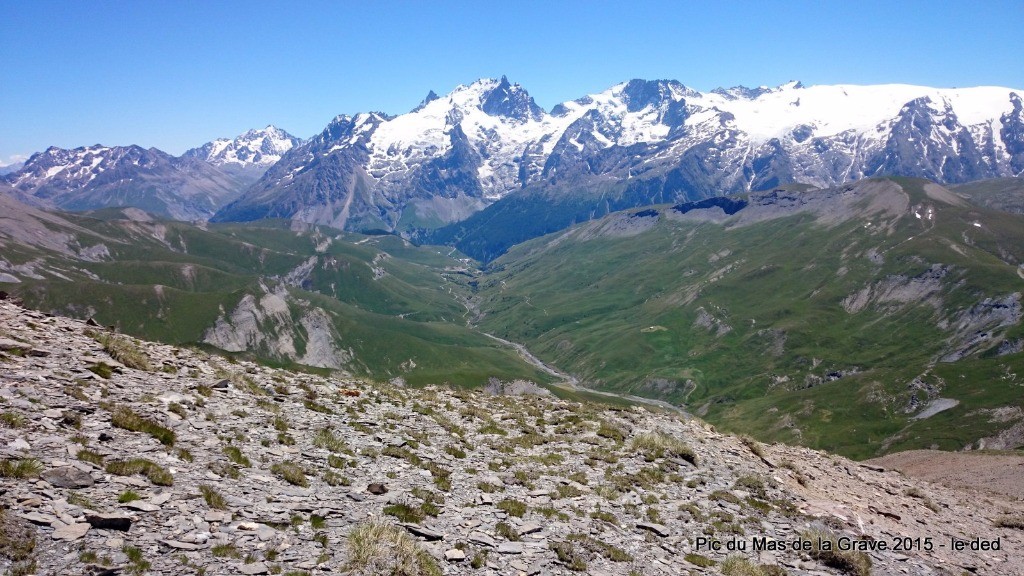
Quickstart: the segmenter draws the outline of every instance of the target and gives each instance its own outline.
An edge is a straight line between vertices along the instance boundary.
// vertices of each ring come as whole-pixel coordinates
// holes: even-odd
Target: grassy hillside
[[[238,350],[276,364],[334,365],[351,373],[382,380],[399,377],[411,384],[447,382],[458,385],[483,385],[490,376],[547,381],[547,377],[521,360],[516,353],[465,327],[465,310],[454,293],[462,288],[445,280],[446,268],[463,265],[446,254],[448,250],[415,247],[394,236],[363,236],[316,228],[296,232],[286,222],[272,221],[246,225],[211,225],[206,229],[184,223],[131,220],[116,210],[89,215],[63,215],[64,225],[51,225],[51,233],[71,236],[67,250],[49,250],[10,239],[4,240],[4,256],[21,282],[2,286],[38,309],[94,319],[133,335],[178,344],[220,344],[238,339]],[[255,312],[260,333],[257,337],[232,323],[247,300],[258,302]],[[209,338],[209,331],[218,321],[229,323],[220,342]],[[281,303],[285,309],[264,309],[260,306]],[[327,317],[328,327],[316,321]]]
[[[870,211],[871,198],[838,222],[828,212],[785,211],[763,221],[742,224],[742,212],[723,222],[671,219],[672,208],[660,207],[654,224],[612,226],[609,219],[520,245],[498,260],[481,285],[482,328],[529,346],[534,353],[596,387],[664,398],[684,405],[720,425],[769,439],[800,442],[861,458],[886,450],[936,445],[955,450],[1007,427],[982,410],[1023,404],[1016,378],[1001,377],[1024,369],[1024,354],[997,355],[1000,344],[1024,337],[1019,320],[1002,327],[981,321],[966,332],[956,329],[987,298],[1010,298],[1024,287],[1017,264],[1024,260],[1024,221],[1018,216],[939,201],[927,194],[922,181],[901,180],[906,209],[882,215]],[[909,420],[926,402],[940,398],[957,399],[961,404],[924,420]],[[992,336],[972,347],[975,328]],[[959,350],[967,357],[954,363],[940,361]],[[855,303],[857,293],[866,294],[861,308]]]

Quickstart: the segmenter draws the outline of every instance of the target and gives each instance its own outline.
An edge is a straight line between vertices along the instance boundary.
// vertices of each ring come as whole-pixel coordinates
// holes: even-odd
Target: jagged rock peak
[[[262,129],[251,129],[233,139],[219,138],[200,147],[188,150],[183,156],[196,158],[218,166],[231,166],[243,168],[255,167],[264,169],[280,160],[281,156],[301,141],[283,130],[272,125]]]

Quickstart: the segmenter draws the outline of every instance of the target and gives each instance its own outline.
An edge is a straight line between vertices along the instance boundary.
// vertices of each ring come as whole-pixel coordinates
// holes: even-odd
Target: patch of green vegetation
[[[308,482],[304,470],[300,464],[290,461],[285,461],[271,465],[271,472],[291,484],[303,487],[308,487]]]
[[[145,475],[153,484],[161,486],[169,486],[173,485],[173,477],[170,472],[151,461],[143,458],[135,458],[127,460],[120,460],[112,461],[107,463],[105,469],[108,473],[116,475],[125,476],[140,474]]]
[[[512,516],[519,517],[523,517],[527,510],[527,505],[520,501],[512,499],[506,499],[497,503],[496,507],[501,510]]]
[[[38,477],[42,470],[42,465],[37,459],[31,458],[19,458],[17,459],[8,459],[0,460],[0,477],[4,478],[27,479]]]
[[[200,493],[206,503],[210,508],[222,510],[227,509],[227,503],[222,494],[211,486],[202,483],[199,487]]]
[[[371,520],[356,525],[348,535],[347,544],[347,561],[343,569],[357,573],[369,573],[399,575],[403,574],[423,576],[441,576],[442,572],[434,558],[402,529],[385,522]]]
[[[143,432],[153,437],[166,446],[173,446],[175,442],[175,434],[172,430],[157,423],[136,413],[126,406],[115,406],[111,411],[111,422],[114,426],[128,430],[138,432]]]

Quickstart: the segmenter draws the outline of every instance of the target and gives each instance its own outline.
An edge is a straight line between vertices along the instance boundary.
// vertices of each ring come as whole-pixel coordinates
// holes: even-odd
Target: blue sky
[[[638,2],[312,2],[201,2],[195,1],[67,2],[8,0],[0,3],[0,165],[51,145],[71,147],[97,143],[154,146],[176,154],[216,137],[236,135],[249,128],[274,124],[304,138],[318,132],[337,114],[373,110],[399,114],[413,108],[430,89],[444,94],[458,84],[503,74],[524,86],[543,107],[601,90],[629,78],[673,78],[700,90],[737,85],[777,85],[793,79],[809,84],[911,83],[945,87],[987,85],[1024,89],[1023,1],[776,2],[772,1]]]

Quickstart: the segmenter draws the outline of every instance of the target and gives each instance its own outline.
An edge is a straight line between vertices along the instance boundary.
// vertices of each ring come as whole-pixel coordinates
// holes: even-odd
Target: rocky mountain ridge
[[[83,322],[27,311],[5,300],[0,303],[0,455],[0,568],[16,573],[157,574],[327,574],[749,574],[1020,574],[1024,507],[997,494],[955,490],[811,450],[724,436],[700,421],[638,408],[616,409],[536,396],[498,396],[447,388],[405,389],[363,381],[289,372],[124,337]],[[951,550],[953,540],[999,542],[999,550]],[[819,541],[855,543],[861,551],[828,551]],[[726,551],[727,542],[746,542],[744,551]],[[910,542],[910,550],[893,551],[894,542]]]
[[[1019,91],[992,87],[945,89],[900,85],[864,86],[805,86],[795,82],[773,88],[696,91],[674,80],[630,80],[599,93],[557,105],[549,113],[538,107],[525,89],[503,77],[459,86],[446,96],[429,95],[419,107],[401,116],[373,113],[339,116],[319,135],[292,150],[244,195],[219,212],[214,220],[233,221],[281,216],[356,230],[380,228],[411,233],[453,223],[485,235],[495,213],[509,208],[526,221],[533,216],[513,206],[527,198],[559,213],[578,203],[559,228],[588,217],[638,205],[684,201],[767,188],[792,181],[821,188],[875,175],[914,176],[949,184],[1024,172],[1024,112]],[[444,240],[459,240],[453,231]]]
[[[0,181],[10,186],[17,198],[37,206],[72,211],[94,210],[109,207],[138,207],[158,216],[179,220],[205,220],[224,204],[233,199],[300,140],[273,126],[260,130],[250,130],[234,139],[218,139],[177,157],[155,148],[147,149],[136,145],[107,147],[99,144],[71,149],[53,147],[32,155],[22,166],[0,175]]]

